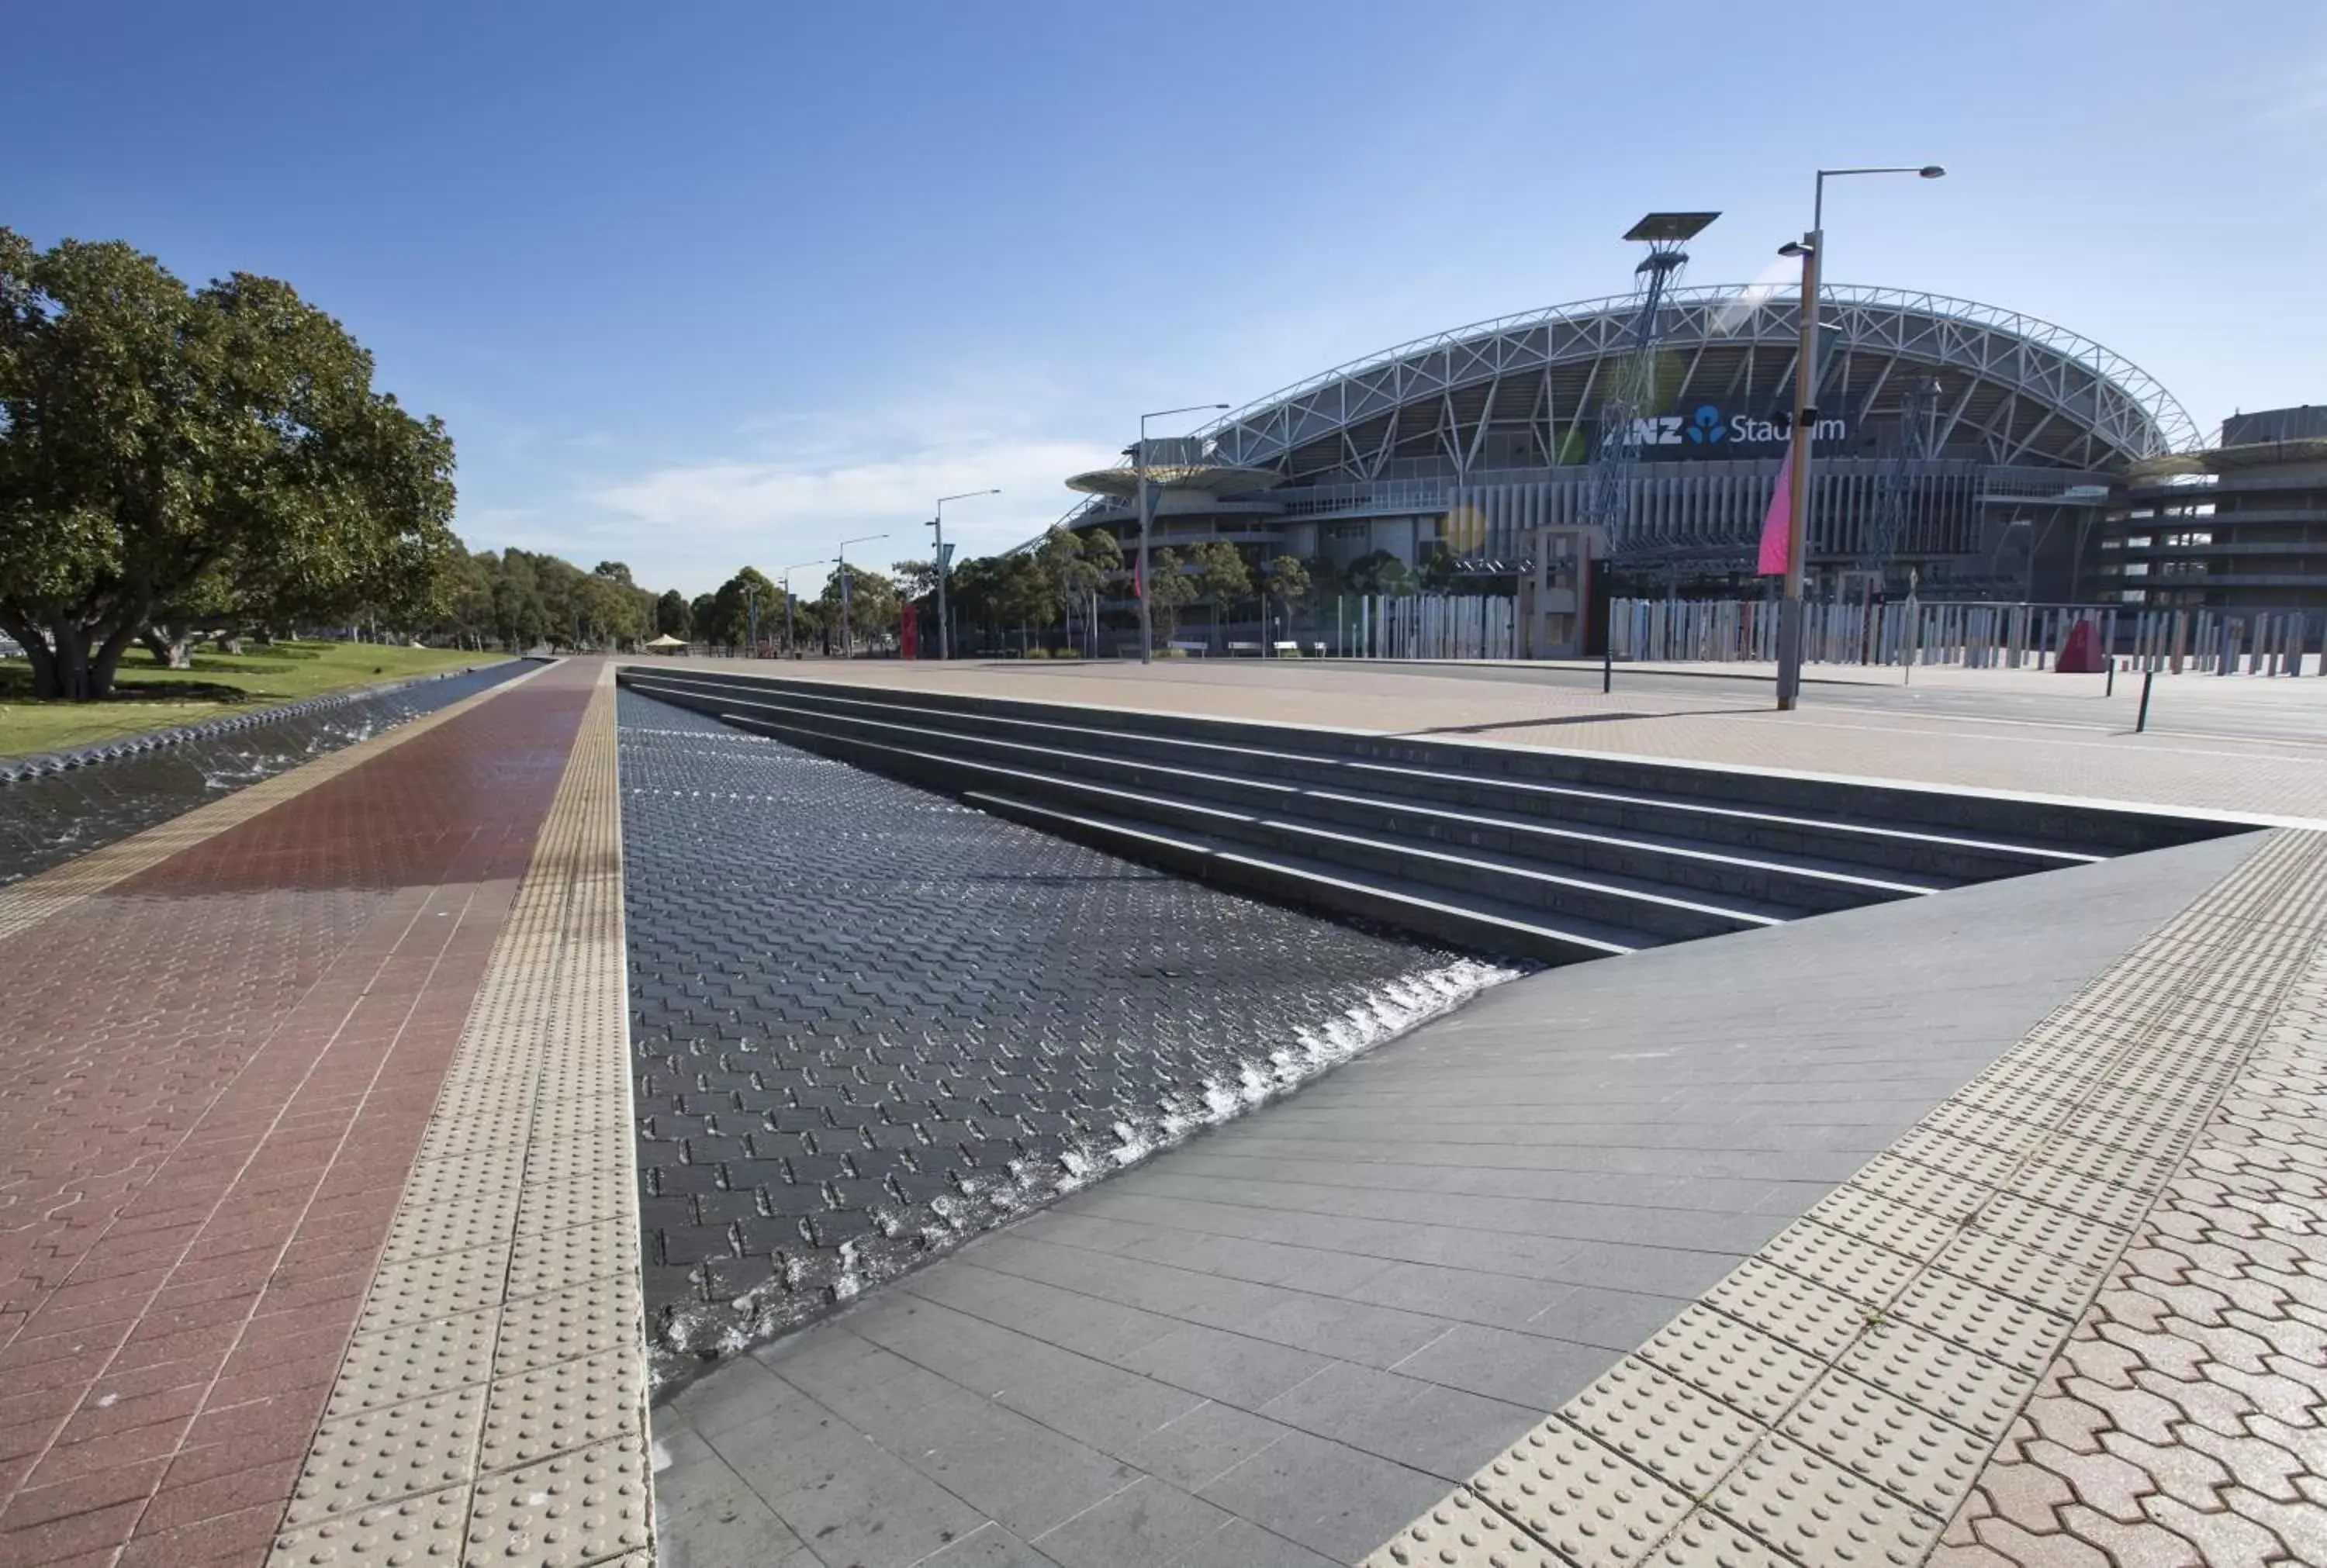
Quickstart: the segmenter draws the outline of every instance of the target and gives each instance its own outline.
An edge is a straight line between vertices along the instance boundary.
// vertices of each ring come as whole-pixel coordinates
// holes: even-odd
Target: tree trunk
[[[32,674],[32,695],[37,699],[54,699],[61,695],[57,661],[48,639],[36,619],[0,616],[0,631],[5,631],[23,649]]]
[[[174,670],[191,669],[189,630],[182,624],[172,625],[149,627],[138,633],[137,639],[153,656],[161,667]]]

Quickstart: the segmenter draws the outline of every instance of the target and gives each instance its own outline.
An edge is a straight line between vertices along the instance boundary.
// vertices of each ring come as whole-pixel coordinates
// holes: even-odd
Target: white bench
[[[1226,645],[1229,655],[1234,657],[1243,653],[1257,657],[1264,651],[1262,643],[1256,641],[1247,641],[1230,640]]]
[[[1175,639],[1166,644],[1169,649],[1194,657],[1203,657],[1209,652],[1209,642]]]

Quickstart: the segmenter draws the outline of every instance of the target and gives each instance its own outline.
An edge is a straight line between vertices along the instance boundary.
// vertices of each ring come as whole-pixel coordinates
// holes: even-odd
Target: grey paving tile
[[[1585,1285],[1572,1287],[1525,1326],[1528,1331],[1619,1351],[1634,1349],[1687,1308],[1694,1299]]]
[[[912,1468],[1014,1534],[1029,1541],[1092,1507],[1137,1479],[1137,1472],[1116,1460],[1049,1429],[1014,1411],[965,1394],[927,1412],[913,1435],[913,1445],[898,1454]]]
[[[1341,1363],[1329,1367],[1265,1405],[1258,1413],[1290,1426],[1441,1478],[1451,1484],[1472,1474],[1508,1442],[1541,1419],[1541,1406],[1519,1405],[1410,1377]]]
[[[817,1562],[798,1535],[760,1498],[736,1479],[732,1496],[680,1511],[664,1513],[659,1522],[657,1538],[661,1568],[761,1568],[771,1563]]]
[[[1563,1261],[1563,1268],[1569,1282],[1601,1289],[1694,1299],[1728,1273],[1752,1249],[1747,1246],[1732,1253],[1689,1251],[1601,1241],[1578,1247]]]
[[[722,1453],[771,1507],[827,1563],[849,1563],[854,1568],[901,1568],[918,1562],[988,1523],[986,1517],[883,1449],[840,1433],[790,1438],[784,1465],[762,1465],[737,1442],[758,1427],[728,1433]],[[803,1464],[808,1450],[819,1456]]]
[[[1440,1498],[1448,1486],[1442,1479],[1305,1433],[1293,1431],[1197,1491],[1199,1496],[1272,1533],[1341,1563],[1354,1562]]]
[[[1401,1375],[1430,1381],[1540,1412],[1554,1410],[1602,1375],[1619,1358],[1620,1352],[1495,1327],[1463,1323],[1400,1362],[1393,1369]]]
[[[1243,1333],[1374,1367],[1391,1366],[1444,1331],[1447,1325],[1441,1320],[1396,1309],[1319,1296],[1298,1295],[1278,1303],[1241,1326]]]
[[[1322,1556],[1241,1518],[1235,1518],[1223,1529],[1171,1563],[1169,1568],[1341,1568],[1342,1560]]]
[[[1229,1512],[1152,1477],[1145,1477],[1037,1538],[1034,1544],[1061,1568],[1161,1568],[1201,1546],[1233,1521]]]
[[[947,1381],[981,1398],[1001,1405],[1106,1452],[1118,1454],[1160,1426],[1196,1407],[1207,1396],[925,1301],[918,1311],[893,1313],[867,1326],[901,1357],[920,1365],[924,1356],[943,1369]],[[1177,1320],[1166,1320],[1173,1331],[1188,1326]],[[939,1392],[921,1385],[927,1398],[939,1398]],[[906,1431],[919,1430],[924,1422],[909,1423]]]
[[[990,1523],[972,1534],[954,1542],[917,1564],[913,1568],[1059,1568],[1054,1560],[997,1524]]]
[[[1575,1287],[1545,1280],[1437,1265],[1391,1261],[1346,1293],[1352,1299],[1451,1320],[1519,1328],[1530,1322],[1562,1298],[1573,1293]]]
[[[1327,1357],[1279,1343],[1198,1324],[1185,1324],[1126,1357],[1125,1365],[1144,1375],[1223,1403],[1252,1410],[1332,1363]]]
[[[1123,1456],[1134,1466],[1183,1489],[1195,1492],[1292,1431],[1281,1424],[1223,1403],[1209,1402],[1146,1436]]]
[[[740,1356],[710,1369],[656,1409],[655,1424],[658,1431],[669,1427],[712,1434],[758,1420],[794,1393],[755,1358]]]

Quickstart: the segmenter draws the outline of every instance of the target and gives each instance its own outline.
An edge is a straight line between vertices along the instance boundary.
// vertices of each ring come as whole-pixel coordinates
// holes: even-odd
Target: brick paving
[[[2149,1564],[2327,1563],[2327,947],[2318,929],[2327,877],[2315,860],[2278,933],[2300,970],[2276,1007],[2248,1009],[2251,1057],[1988,1465],[1930,1561],[1946,1568],[2149,1568]]]
[[[9,890],[12,919],[0,939],[0,1053],[12,1077],[0,1113],[0,1563],[187,1564],[262,1561],[313,1436],[448,1062],[573,740],[596,669],[560,666],[467,707],[254,789],[163,829],[159,854],[134,840]]]

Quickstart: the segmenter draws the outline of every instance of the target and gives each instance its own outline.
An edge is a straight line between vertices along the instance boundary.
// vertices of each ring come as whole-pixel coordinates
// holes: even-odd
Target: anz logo
[[[1792,420],[1789,415],[1771,420],[1743,414],[1725,416],[1717,406],[1710,404],[1697,406],[1693,412],[1633,419],[1626,434],[1626,444],[1637,446],[1692,447],[1701,450],[1725,446],[1753,447],[1783,443],[1790,440]],[[1844,419],[1828,417],[1817,420],[1812,437],[1817,442],[1835,442],[1847,439],[1847,423]]]

